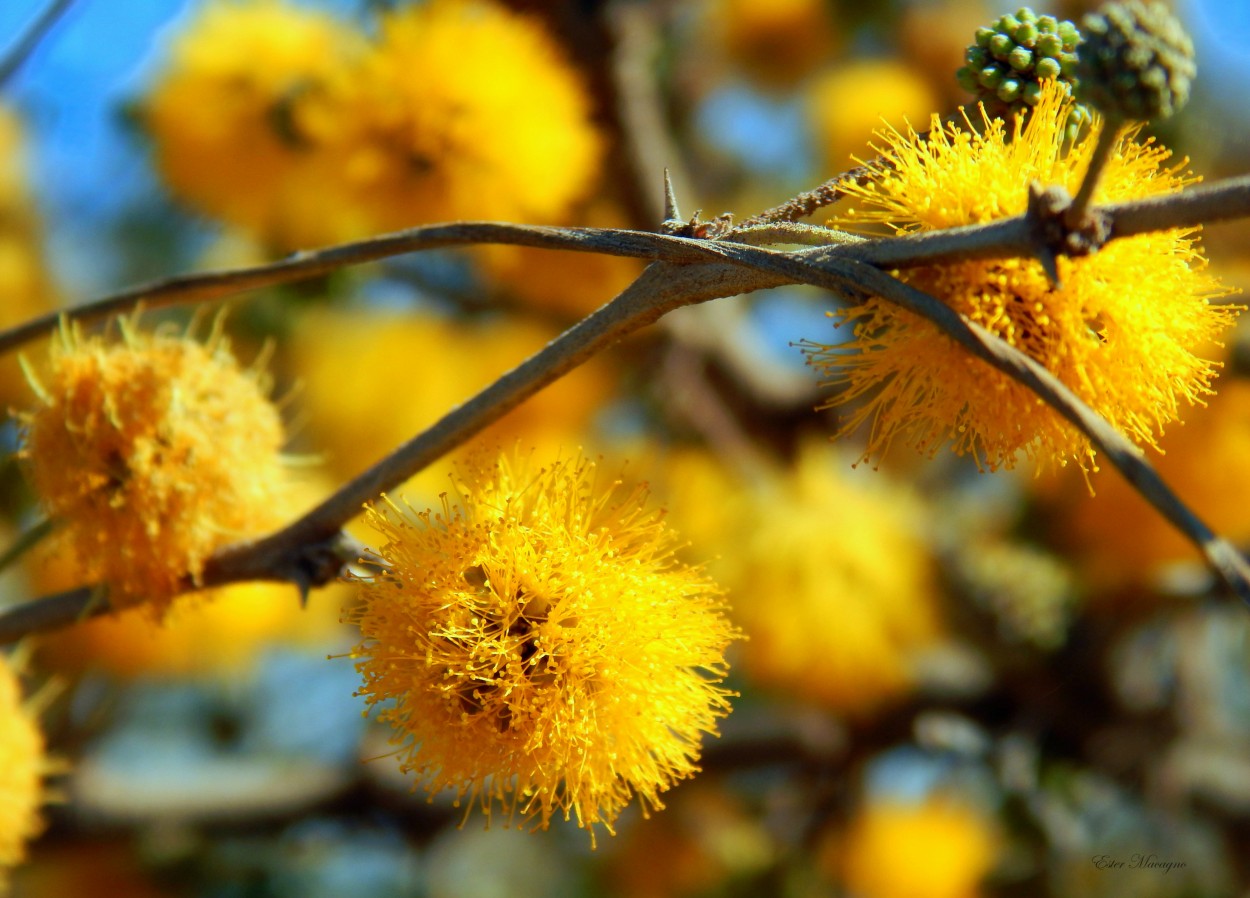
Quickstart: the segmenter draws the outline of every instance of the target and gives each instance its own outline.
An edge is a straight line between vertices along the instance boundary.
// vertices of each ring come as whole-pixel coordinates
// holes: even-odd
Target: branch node
[[[1096,209],[1088,210],[1074,226],[1070,212],[1073,202],[1065,189],[1059,186],[1044,187],[1035,181],[1030,184],[1026,214],[1034,255],[1042,265],[1055,288],[1062,287],[1056,260],[1060,255],[1075,258],[1095,253],[1109,240],[1111,233],[1111,220],[1105,213]]]

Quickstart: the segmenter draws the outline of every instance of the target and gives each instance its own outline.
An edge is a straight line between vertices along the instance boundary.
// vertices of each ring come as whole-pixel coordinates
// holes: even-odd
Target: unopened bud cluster
[[[1110,117],[1128,120],[1144,120],[1169,117],[1186,103],[1196,71],[1192,40],[1163,4],[1128,0],[1109,4],[1083,20],[1087,40],[1080,46],[1078,71],[1080,98]]]
[[[1047,15],[1039,16],[1024,6],[1013,13],[1001,16],[990,26],[977,29],[975,43],[965,51],[966,65],[958,70],[957,77],[962,87],[978,96],[991,116],[1006,117],[1035,106],[1041,97],[1042,81],[1053,80],[1059,82],[1069,94],[1075,81],[1078,60],[1076,50],[1082,38],[1075,24]],[[1089,116],[1085,109],[1077,105],[1068,126],[1073,133]]]

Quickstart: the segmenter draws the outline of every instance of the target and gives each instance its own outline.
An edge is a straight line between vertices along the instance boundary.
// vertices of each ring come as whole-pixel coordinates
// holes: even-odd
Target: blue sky
[[[5,90],[5,100],[25,113],[34,146],[33,163],[36,187],[52,227],[52,250],[70,293],[97,292],[110,286],[107,270],[90,260],[99,226],[153,187],[141,144],[126,132],[120,108],[140,92],[144,76],[158,61],[162,33],[197,0],[78,0]],[[1250,0],[1185,0],[1181,7],[1199,45],[1200,81],[1250,118],[1246,86],[1250,81],[1250,59],[1244,51],[1244,36],[1250,33]],[[758,160],[765,169],[776,163],[779,149],[757,135],[784,133],[773,120],[789,113],[784,106],[770,112],[749,104],[722,103],[705,111],[700,124],[708,128],[727,128],[725,141],[755,148],[770,158]],[[0,45],[6,46],[47,0],[6,0],[0,4]],[[315,5],[343,8],[360,7],[360,0],[323,0]]]

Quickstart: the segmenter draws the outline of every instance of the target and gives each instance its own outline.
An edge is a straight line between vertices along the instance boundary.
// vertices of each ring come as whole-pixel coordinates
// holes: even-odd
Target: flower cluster
[[[658,515],[643,510],[644,491],[597,483],[595,464],[569,459],[544,467],[506,457],[459,485],[459,504],[445,497],[442,512],[415,513],[389,501],[371,507],[371,522],[387,540],[378,552],[392,569],[365,585],[357,618],[364,640],[355,653],[364,682],[363,694],[397,730],[398,755],[404,770],[417,772],[430,792],[449,788],[490,815],[496,803],[507,817],[531,817],[544,829],[553,814],[574,815],[580,827],[611,826],[618,813],[637,795],[644,810],[662,807],[660,793],[694,772],[701,738],[727,710],[723,653],[735,633],[722,615],[717,589],[703,574],[672,559],[673,538]]]
[[[550,37],[534,19],[509,12],[489,0],[436,0],[384,13],[372,40],[322,13],[299,9],[279,0],[210,4],[175,44],[169,64],[144,103],[145,119],[154,141],[157,163],[172,190],[195,208],[246,229],[279,247],[319,244],[427,222],[471,218],[558,220],[584,194],[597,172],[601,150],[587,92]]]
[[[49,516],[64,524],[56,538],[74,558],[80,576],[109,585],[114,605],[147,602],[157,612],[163,612],[188,579],[195,580],[208,556],[220,546],[275,526],[286,494],[286,471],[280,452],[286,436],[278,412],[266,395],[266,380],[257,372],[240,369],[219,333],[206,344],[168,333],[140,333],[122,321],[120,340],[82,335],[76,327],[63,329],[45,369],[33,384],[41,400],[24,418],[23,452],[33,487]]]
[[[933,560],[925,539],[925,513],[918,496],[878,475],[847,471],[846,459],[824,441],[807,441],[790,469],[755,473],[750,480],[732,474],[703,453],[669,458],[668,492],[680,530],[719,556],[711,570],[732,596],[733,617],[748,638],[740,648],[740,670],[749,681],[773,693],[807,701],[846,716],[865,719],[910,694],[920,685],[925,657],[941,647],[946,637]]]
[[[1039,262],[1029,259],[971,260],[908,269],[898,275],[1040,362],[1111,423],[1139,443],[1154,446],[1165,425],[1177,419],[1185,403],[1201,402],[1219,365],[1200,356],[1236,319],[1238,308],[1210,302],[1227,291],[1209,273],[1192,231],[1172,230],[1115,240],[1093,256],[1059,259],[1060,284],[1051,283]],[[1040,462],[1075,460],[1084,468],[1096,471],[1095,453],[1085,437],[1029,390],[979,360],[970,358],[933,324],[875,297],[836,313],[854,326],[853,339],[842,345],[808,344],[809,362],[845,388],[836,403],[863,400],[842,425],[843,433],[871,421],[867,456],[884,452],[895,438],[905,437],[930,454],[946,441],[987,469],[1012,466],[1018,451]],[[981,129],[936,121],[925,139],[912,130],[885,135],[887,163],[870,182],[845,188],[857,204],[832,223],[852,228],[879,221],[906,233],[982,223],[1025,212],[1029,182],[1059,185],[1075,193],[1096,144],[1098,128],[1065,152],[1064,131],[1073,102],[1049,81],[1031,116],[1008,123],[987,117]],[[1192,179],[1165,165],[1170,151],[1128,133],[1118,142],[1099,182],[1095,202],[1130,200],[1175,192]]]

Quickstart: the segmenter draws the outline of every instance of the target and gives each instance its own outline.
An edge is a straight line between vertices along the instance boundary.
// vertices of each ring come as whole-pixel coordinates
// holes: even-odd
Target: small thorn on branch
[[[664,225],[680,222],[681,218],[669,168],[664,168],[664,190],[665,194],[664,207]]]

